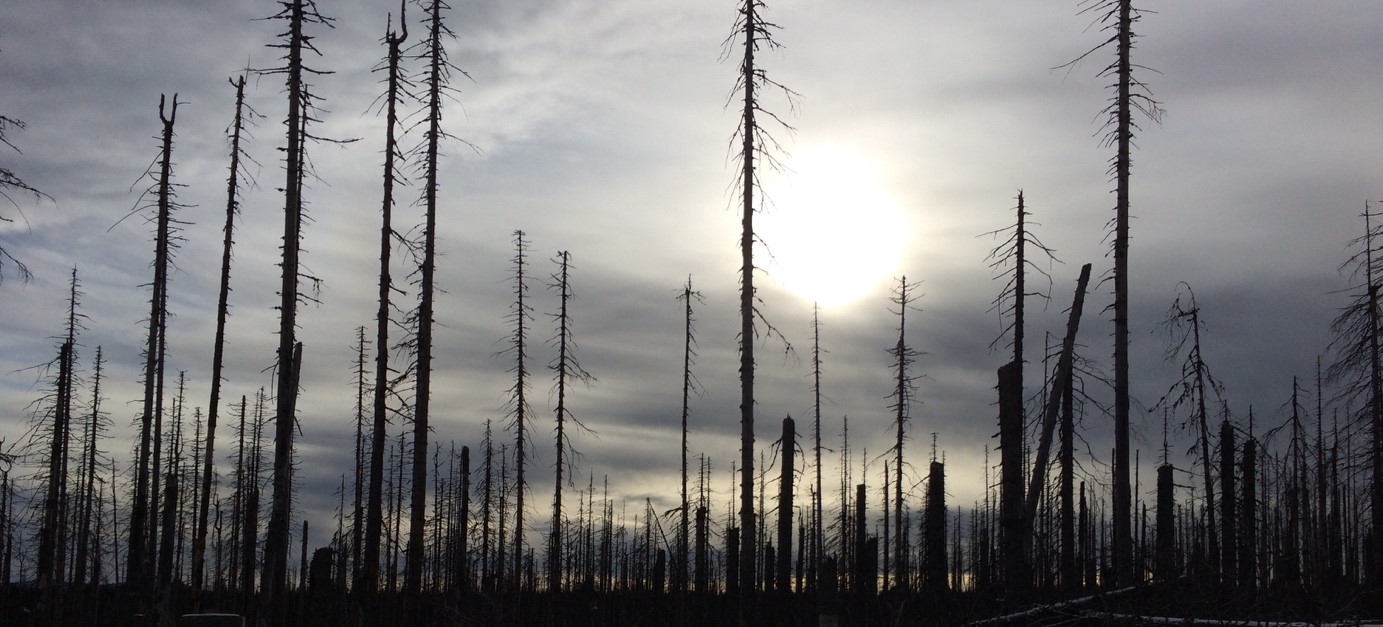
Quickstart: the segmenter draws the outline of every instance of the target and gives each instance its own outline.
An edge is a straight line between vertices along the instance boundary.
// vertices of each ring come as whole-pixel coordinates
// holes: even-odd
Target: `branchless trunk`
[[[779,485],[777,539],[778,547],[775,588],[780,592],[790,592],[790,584],[792,545],[792,523],[794,496],[793,489],[795,474],[794,464],[796,444],[795,423],[789,415],[783,419],[781,442],[781,452],[782,462]]]
[[[1001,488],[1000,515],[1003,538],[1002,559],[1006,603],[1010,608],[1024,602],[1031,583],[1027,549],[1030,526],[1024,502],[1021,458],[1022,450],[1022,434],[1021,391],[1016,364],[1008,363],[998,370],[1000,444],[1001,462]]]

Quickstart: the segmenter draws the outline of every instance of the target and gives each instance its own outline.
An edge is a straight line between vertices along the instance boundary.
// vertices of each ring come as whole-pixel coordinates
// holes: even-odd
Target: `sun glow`
[[[821,146],[796,155],[786,164],[789,170],[765,187],[770,202],[755,224],[768,260],[760,264],[767,270],[770,282],[801,298],[828,308],[847,306],[882,291],[891,278],[902,273],[902,255],[909,242],[911,229],[906,214],[881,186],[868,162],[854,153],[836,146]]]

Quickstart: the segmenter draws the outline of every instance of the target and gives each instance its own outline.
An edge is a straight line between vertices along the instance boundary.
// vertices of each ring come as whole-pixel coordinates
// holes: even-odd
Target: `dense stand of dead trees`
[[[1224,601],[1250,608],[1271,593],[1298,616],[1317,619],[1383,580],[1383,363],[1380,355],[1374,213],[1365,205],[1364,232],[1344,266],[1359,283],[1332,329],[1331,366],[1317,369],[1314,392],[1293,380],[1279,425],[1256,426],[1254,411],[1235,418],[1203,356],[1203,309],[1185,283],[1167,314],[1172,356],[1184,356],[1181,374],[1158,407],[1180,419],[1193,444],[1185,468],[1163,447],[1150,503],[1144,503],[1129,445],[1128,286],[1129,153],[1137,109],[1156,121],[1159,112],[1130,59],[1139,13],[1128,0],[1094,2],[1107,33],[1116,58],[1103,71],[1117,91],[1107,111],[1116,199],[1113,227],[1114,447],[1109,458],[1077,452],[1081,418],[1103,411],[1086,391],[1078,334],[1092,268],[1081,267],[1062,342],[1036,396],[1024,392],[1024,308],[1033,253],[1052,254],[1032,233],[1023,191],[1017,195],[1017,219],[989,260],[1006,282],[996,303],[1013,355],[998,371],[999,467],[995,484],[985,449],[983,496],[967,511],[947,503],[946,466],[934,443],[924,476],[905,454],[918,374],[906,328],[917,285],[901,278],[892,299],[899,334],[889,353],[893,445],[879,457],[851,450],[848,418],[841,417],[837,497],[826,498],[822,432],[823,361],[820,310],[813,308],[811,455],[800,455],[797,422],[785,416],[773,466],[755,442],[755,337],[777,331],[764,320],[754,282],[755,215],[761,210],[760,172],[775,168],[782,151],[762,122],[777,119],[761,102],[765,89],[795,94],[765,76],[756,54],[775,45],[763,0],[743,0],[728,46],[742,49],[735,88],[742,108],[733,144],[741,209],[739,335],[741,454],[731,466],[722,518],[712,461],[689,445],[696,348],[693,305],[702,302],[689,277],[679,294],[683,317],[678,506],[660,514],[649,497],[627,504],[591,468],[582,487],[570,434],[583,426],[570,409],[571,385],[593,382],[574,355],[570,253],[558,252],[549,286],[560,302],[554,314],[555,480],[547,535],[528,523],[536,415],[530,405],[533,317],[528,235],[514,231],[512,331],[501,353],[513,378],[506,410],[512,441],[498,442],[488,419],[473,469],[470,444],[433,441],[430,415],[439,176],[444,98],[454,67],[445,55],[444,1],[424,2],[427,35],[408,53],[405,9],[386,29],[384,170],[377,311],[373,350],[362,325],[356,338],[354,471],[342,479],[335,531],[309,564],[308,523],[302,522],[296,570],[290,565],[296,401],[304,348],[295,338],[303,275],[300,258],[309,125],[317,119],[304,53],[316,52],[306,28],[331,25],[310,0],[283,0],[283,65],[260,72],[285,77],[284,221],[279,336],[272,386],[228,404],[234,427],[233,453],[217,450],[232,250],[246,148],[241,133],[256,115],[245,101],[245,77],[237,78],[209,409],[187,411],[185,376],[179,373],[176,396],[165,401],[170,266],[181,239],[172,154],[178,98],[160,99],[160,151],[137,209],[154,227],[154,249],[141,404],[126,478],[102,443],[110,426],[102,398],[103,352],[98,345],[89,377],[79,376],[80,286],[73,269],[66,320],[25,447],[17,455],[0,446],[0,616],[48,624],[103,624],[113,611],[153,615],[166,624],[183,611],[213,609],[248,614],[264,625],[390,621],[396,603],[410,624],[459,617],[501,623],[555,622],[560,612],[591,612],[590,595],[607,595],[603,617],[618,620],[652,609],[637,604],[673,592],[664,614],[683,623],[733,616],[752,623],[775,611],[808,612],[864,624],[907,615],[898,599],[925,598],[947,618],[980,616],[1098,592],[1196,581]],[[410,163],[420,175],[424,220],[419,241],[404,239],[394,227],[395,186]],[[396,246],[415,267],[418,309],[396,321]],[[399,149],[401,108],[420,105],[418,148]],[[0,188],[39,193],[0,169]],[[102,598],[105,584],[124,585],[125,601]],[[428,66],[411,81],[402,66],[406,59]],[[947,601],[965,596],[978,600],[966,614]],[[1211,428],[1212,395],[1219,403],[1218,434]],[[411,333],[390,343],[395,323]],[[18,477],[16,461],[37,469]],[[390,421],[408,414],[412,429]],[[0,132],[18,124],[0,116]]]

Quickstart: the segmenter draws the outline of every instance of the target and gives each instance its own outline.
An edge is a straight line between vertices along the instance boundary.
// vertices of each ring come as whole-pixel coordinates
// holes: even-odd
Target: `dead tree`
[[[1183,427],[1195,429],[1197,440],[1195,450],[1202,463],[1204,510],[1207,517],[1207,550],[1211,571],[1219,571],[1221,558],[1218,537],[1217,511],[1212,470],[1212,451],[1210,443],[1206,394],[1212,393],[1222,401],[1223,386],[1211,373],[1203,358],[1200,333],[1201,327],[1200,310],[1190,285],[1182,281],[1178,286],[1178,295],[1169,309],[1163,326],[1168,338],[1167,360],[1172,360],[1184,353],[1185,359],[1181,366],[1181,376],[1153,408],[1165,406],[1174,411],[1183,404],[1191,405],[1192,415]]]
[[[136,482],[128,535],[126,582],[137,595],[147,595],[152,573],[151,538],[145,535],[150,532],[151,484],[151,457],[156,466],[158,455],[153,445],[160,436],[157,423],[161,421],[163,406],[162,384],[166,351],[165,341],[168,271],[179,238],[177,234],[178,223],[171,215],[177,206],[172,178],[172,163],[173,131],[179,102],[175,93],[165,115],[165,97],[160,98],[159,115],[162,125],[162,146],[158,163],[159,173],[152,189],[156,198],[154,274],[151,292],[148,339],[145,347],[144,390],[136,468]]]
[[[524,522],[525,463],[529,446],[527,442],[528,416],[533,412],[528,400],[530,384],[528,366],[529,351],[527,337],[532,321],[532,306],[526,303],[529,289],[526,271],[526,258],[528,244],[523,231],[514,231],[515,255],[513,259],[514,282],[513,293],[515,300],[506,318],[514,330],[508,341],[508,346],[501,354],[513,359],[514,364],[509,371],[514,377],[514,384],[509,388],[506,408],[515,437],[514,458],[514,480],[513,484],[515,511],[513,547],[513,570],[516,584],[523,568]]]
[[[1253,433],[1253,414],[1250,406],[1249,415],[1249,431],[1244,443],[1242,457],[1242,522],[1239,526],[1243,535],[1238,562],[1240,587],[1246,592],[1252,593],[1257,585],[1258,559],[1256,548],[1259,543],[1258,532],[1258,503],[1256,494],[1258,478],[1257,473],[1258,449]]]
[[[753,531],[755,527],[754,494],[754,342],[758,336],[755,319],[763,320],[754,283],[753,251],[756,238],[754,216],[761,208],[759,177],[762,167],[777,168],[781,147],[760,120],[761,115],[781,123],[781,119],[763,106],[760,93],[765,90],[781,90],[791,103],[795,93],[770,78],[756,63],[756,54],[762,48],[775,48],[779,45],[771,35],[776,25],[763,19],[767,9],[764,0],[740,0],[738,15],[731,34],[725,41],[727,52],[734,46],[742,44],[743,50],[733,93],[743,96],[740,123],[731,139],[731,146],[739,146],[732,154],[740,170],[736,185],[741,207],[740,268],[740,312],[739,349],[741,444],[740,469],[740,527],[742,531],[739,548],[739,613],[742,621],[752,620],[757,548]],[[765,332],[772,335],[773,327],[764,320]]]
[[[214,473],[214,448],[222,380],[226,320],[229,313],[230,272],[235,222],[239,209],[240,178],[242,174],[242,158],[248,158],[241,145],[242,135],[247,118],[251,120],[257,115],[254,110],[246,105],[244,97],[245,79],[243,75],[231,82],[236,88],[235,111],[230,129],[230,163],[227,187],[226,221],[223,230],[223,245],[216,327],[213,352],[210,398],[208,408],[202,472],[199,493],[192,556],[191,590],[194,608],[199,607],[204,578],[204,563],[212,481]]]
[[[553,392],[555,397],[556,435],[555,482],[548,552],[548,584],[551,591],[560,591],[562,553],[562,492],[564,471],[573,465],[575,453],[570,446],[567,422],[571,421],[577,429],[589,431],[580,421],[572,416],[567,403],[568,382],[589,386],[595,379],[581,365],[575,354],[576,345],[572,338],[572,320],[569,307],[574,297],[570,282],[570,253],[562,250],[553,260],[560,266],[556,274],[551,275],[548,288],[558,293],[560,302],[559,312],[552,316],[557,324],[557,334],[550,343],[557,347],[557,355],[548,366],[555,378]]]
[[[995,279],[1004,281],[1004,285],[991,304],[990,310],[1007,319],[1004,323],[1000,334],[990,345],[991,350],[997,347],[1008,336],[1014,363],[1019,364],[1019,379],[1021,384],[1024,360],[1025,314],[1025,304],[1027,296],[1035,296],[1049,301],[1048,291],[1028,291],[1027,274],[1030,269],[1045,277],[1050,287],[1051,275],[1034,261],[1029,254],[1029,247],[1035,248],[1040,256],[1045,256],[1049,261],[1055,261],[1053,250],[1041,242],[1031,230],[1027,218],[1032,214],[1026,210],[1024,192],[1020,189],[1017,196],[1016,217],[1013,225],[983,234],[1003,240],[990,251],[985,260],[995,275]]]
[[[366,366],[366,326],[357,326],[357,341],[354,347],[357,358],[353,370],[356,377],[356,401],[354,457],[354,493],[350,552],[351,568],[351,582],[357,582],[362,568],[362,551],[364,540],[364,531],[365,483],[367,475],[365,433],[366,380],[368,373]]]
[[[395,32],[389,23],[383,40],[387,49],[385,68],[387,88],[385,99],[386,124],[383,171],[383,198],[381,208],[380,251],[380,268],[376,322],[374,383],[372,391],[372,424],[370,432],[370,456],[364,544],[355,589],[369,596],[378,591],[381,556],[380,544],[384,526],[383,503],[383,489],[388,416],[388,396],[391,390],[389,360],[390,349],[391,297],[395,289],[392,281],[391,254],[397,235],[392,225],[392,213],[394,202],[394,187],[398,177],[400,154],[396,134],[398,119],[397,106],[406,84],[400,69],[403,42],[408,36],[402,3],[400,9],[401,31]]]
[[[1022,434],[1021,389],[1019,385],[1017,365],[1011,362],[998,369],[999,409],[999,429],[1001,460],[1001,488],[1000,517],[1003,541],[1002,556],[1006,605],[1011,608],[1024,602],[1031,584],[1030,564],[1028,558],[1028,537],[1030,530],[1024,503],[1022,469]]]
[[[430,405],[432,344],[434,310],[438,168],[441,141],[451,136],[442,129],[442,99],[455,66],[448,61],[443,41],[455,37],[442,18],[442,10],[451,8],[442,0],[430,0],[424,21],[428,28],[427,37],[416,45],[418,59],[428,64],[422,78],[426,93],[423,115],[418,124],[425,127],[423,138],[415,151],[422,159],[416,162],[424,183],[420,202],[426,211],[421,246],[422,259],[418,272],[419,303],[414,322],[415,336],[412,348],[416,357],[413,439],[414,453],[408,548],[404,591],[411,603],[421,591],[424,554],[423,538],[426,515],[427,443]]]
[[[947,517],[945,501],[945,465],[933,456],[928,473],[926,508],[923,520],[924,552],[924,586],[929,593],[935,596],[943,594],[947,587],[947,573],[946,534]]]
[[[285,594],[290,532],[290,509],[292,497],[291,462],[302,345],[297,340],[297,307],[305,297],[298,292],[301,279],[300,259],[304,205],[302,194],[307,173],[306,141],[311,137],[307,130],[316,117],[315,97],[309,90],[308,77],[321,73],[307,66],[303,58],[305,52],[320,54],[305,28],[310,25],[331,26],[331,20],[319,14],[314,0],[280,0],[281,10],[272,18],[286,22],[287,28],[280,43],[269,45],[283,50],[283,65],[261,71],[262,75],[284,75],[288,102],[285,124],[286,132],[283,236],[276,373],[274,427],[274,449],[271,505],[265,544],[258,618],[261,625],[276,625],[287,618],[286,608],[281,605]]]
[[[36,581],[41,600],[44,621],[54,625],[62,624],[64,580],[63,558],[67,550],[63,538],[66,521],[67,481],[67,463],[69,458],[73,355],[75,350],[73,341],[64,339],[56,361],[59,368],[52,397],[53,405],[47,413],[51,418],[51,425],[48,429],[45,484],[36,568]]]
[[[1383,260],[1375,257],[1373,242],[1379,235],[1380,227],[1374,224],[1371,203],[1365,202],[1364,213],[1364,233],[1348,244],[1354,252],[1338,267],[1356,284],[1347,292],[1349,301],[1340,311],[1331,325],[1331,341],[1327,349],[1333,354],[1333,361],[1327,371],[1328,379],[1337,386],[1339,398],[1358,408],[1360,421],[1368,426],[1370,443],[1366,452],[1371,470],[1368,494],[1371,515],[1368,558],[1364,570],[1365,578],[1374,583],[1383,581],[1383,359],[1380,355],[1379,283],[1383,270],[1377,267]]]
[[[1235,476],[1234,463],[1235,442],[1233,426],[1226,410],[1224,419],[1221,423],[1219,437],[1220,457],[1221,507],[1220,518],[1223,532],[1221,540],[1222,551],[1220,564],[1223,581],[1231,585],[1238,581],[1237,555],[1238,547]]]
[[[102,348],[98,345],[94,362],[89,417],[83,444],[81,480],[79,499],[79,514],[76,552],[74,556],[73,583],[79,587],[85,585],[90,573],[92,583],[99,583],[99,568],[90,569],[92,552],[100,554],[99,527],[93,532],[93,516],[99,516],[100,511],[96,493],[99,447],[99,441],[104,430],[108,425],[108,418],[101,408],[102,398],[101,387],[104,361]]]
[[[903,454],[906,426],[909,420],[913,397],[916,392],[915,375],[908,371],[920,353],[906,342],[906,314],[909,309],[920,311],[912,304],[917,298],[916,293],[910,293],[907,278],[902,276],[890,301],[897,307],[898,325],[898,338],[896,344],[887,351],[894,362],[894,385],[890,395],[891,401],[889,408],[894,414],[895,440],[892,451],[894,455],[894,489],[893,499],[894,528],[898,531],[900,539],[904,528],[902,516],[903,504]],[[894,542],[894,559],[898,572],[897,582],[900,589],[906,588],[906,549],[904,541]],[[887,586],[889,556],[885,555],[884,563],[885,581]],[[885,533],[886,552],[889,543],[886,520]],[[884,501],[887,510],[887,497]]]
[[[1109,222],[1112,233],[1114,302],[1111,308],[1115,326],[1114,339],[1115,441],[1113,465],[1112,548],[1113,581],[1119,583],[1131,582],[1134,574],[1131,527],[1132,513],[1132,495],[1129,480],[1129,429],[1130,407],[1129,380],[1129,321],[1128,266],[1131,152],[1133,137],[1140,128],[1134,119],[1135,109],[1154,122],[1161,119],[1160,103],[1153,99],[1146,83],[1134,77],[1131,56],[1136,36],[1134,28],[1143,13],[1132,6],[1132,0],[1095,0],[1082,9],[1096,14],[1107,36],[1105,40],[1070,63],[1075,64],[1097,51],[1109,47],[1115,49],[1115,59],[1102,69],[1099,76],[1113,81],[1110,86],[1115,92],[1102,112],[1106,120],[1103,127],[1105,145],[1116,148],[1108,170],[1115,181],[1115,216]]]
[[[795,422],[788,416],[783,419],[780,447],[782,462],[779,484],[777,538],[778,547],[775,588],[780,592],[786,593],[791,591],[790,585],[792,544],[792,523],[794,494],[796,437]]]
[[[684,345],[681,407],[681,497],[677,552],[673,580],[674,589],[685,594],[687,587],[689,528],[688,461],[688,423],[690,411],[690,398],[692,394],[699,391],[699,385],[691,370],[696,356],[694,330],[693,303],[701,303],[702,298],[699,292],[692,289],[691,276],[677,297],[684,305]]]
[[[1074,366],[1076,340],[1090,273],[1090,264],[1084,264],[1081,270],[1068,318],[1066,331],[1056,371],[1042,416],[1042,428],[1024,508],[1026,523],[1030,528],[1024,534],[1031,533],[1030,526],[1036,518],[1039,498],[1044,492],[1051,441],[1057,420],[1057,415],[1064,396],[1065,387],[1071,385]],[[1019,392],[1021,396],[1021,379]]]
[[[815,479],[815,488],[812,505],[812,535],[809,547],[810,555],[807,568],[807,586],[811,591],[817,588],[820,563],[824,557],[825,539],[823,506],[824,496],[822,476],[821,441],[822,366],[820,337],[819,306],[814,303],[812,325],[813,342],[812,353],[813,444]]]

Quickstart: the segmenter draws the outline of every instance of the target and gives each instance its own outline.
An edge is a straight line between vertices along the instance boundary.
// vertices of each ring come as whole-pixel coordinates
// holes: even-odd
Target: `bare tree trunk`
[[[102,348],[98,345],[95,359],[90,418],[84,442],[83,484],[80,488],[80,518],[78,526],[73,583],[80,587],[87,583],[89,559],[89,553],[92,546],[92,523],[93,513],[100,515],[98,507],[94,502],[96,498],[95,487],[97,476],[97,454],[102,416],[101,405],[101,382],[103,370],[103,357]],[[97,554],[100,552],[99,537],[95,546]],[[100,582],[94,578],[90,581],[94,584]],[[0,534],[3,534],[3,526],[0,526]]]
[[[366,326],[357,327],[357,358],[355,369],[357,380],[354,456],[354,492],[350,554],[352,583],[358,582],[362,569],[362,552],[364,540],[365,508],[365,483],[367,475],[365,456],[366,452],[365,430],[366,356]]]
[[[41,596],[44,619],[54,625],[62,624],[62,614],[64,575],[62,564],[63,546],[61,529],[64,523],[66,488],[66,462],[69,452],[70,396],[72,392],[72,356],[74,348],[72,341],[65,341],[58,352],[59,372],[55,383],[52,427],[50,432],[43,513],[41,522],[36,570],[37,585]]]
[[[236,87],[236,102],[231,134],[231,159],[227,190],[226,222],[223,231],[223,249],[215,337],[214,341],[210,397],[208,408],[203,462],[192,556],[191,592],[193,609],[200,608],[203,584],[207,529],[214,464],[215,438],[221,390],[226,322],[228,315],[228,298],[230,290],[230,276],[235,218],[239,211],[239,185],[241,145],[245,106],[244,97],[245,78],[243,74],[231,83]]]
[[[781,444],[782,463],[779,484],[777,539],[778,549],[776,575],[776,589],[780,592],[790,592],[791,559],[792,551],[792,524],[795,474],[794,461],[796,445],[795,423],[789,415],[783,421]]]
[[[386,28],[387,64],[386,127],[383,172],[383,198],[381,206],[380,254],[380,269],[376,318],[375,363],[370,440],[370,455],[364,545],[354,589],[368,606],[378,607],[368,601],[378,592],[381,557],[380,543],[384,528],[383,507],[383,489],[388,416],[387,397],[390,389],[389,374],[389,355],[390,299],[393,288],[390,260],[395,234],[391,223],[395,179],[399,154],[396,138],[397,106],[399,98],[401,45],[407,36],[406,21],[401,4],[400,19],[403,30],[395,34],[391,25]]]
[[[1221,422],[1220,435],[1221,522],[1223,528],[1221,570],[1223,582],[1231,586],[1238,581],[1238,537],[1236,531],[1237,514],[1235,504],[1235,486],[1234,455],[1235,447],[1233,427],[1227,417]]]
[[[933,459],[930,465],[927,492],[926,512],[924,518],[925,561],[926,573],[925,586],[930,593],[938,596],[946,592],[947,584],[946,526],[945,483],[945,468],[943,463]]]
[[[470,591],[470,569],[468,541],[470,518],[470,478],[471,468],[469,447],[463,445],[461,455],[461,474],[460,499],[457,527],[453,532],[456,537],[456,549],[452,566],[455,585],[453,597],[458,599]]]
[[[1060,561],[1062,589],[1069,595],[1080,589],[1080,573],[1076,556],[1076,528],[1074,501],[1074,399],[1073,372],[1069,372],[1062,390],[1062,408],[1060,434],[1061,441],[1060,462],[1060,514],[1061,554]]]
[[[896,345],[888,352],[895,360],[894,389],[891,394],[893,401],[891,408],[895,415],[894,470],[893,521],[900,540],[894,543],[893,557],[898,572],[897,583],[900,590],[906,587],[906,552],[905,543],[901,541],[904,527],[902,517],[903,502],[902,477],[905,428],[910,416],[914,378],[908,371],[919,353],[906,343],[906,314],[916,296],[909,293],[909,285],[906,276],[900,278],[898,287],[891,300],[898,308],[898,337]],[[888,556],[889,542],[886,520],[885,533],[884,583],[887,588],[889,576]],[[885,510],[888,505],[888,494],[884,495]]]
[[[1251,430],[1244,444],[1242,462],[1243,487],[1242,492],[1243,516],[1242,533],[1244,539],[1240,546],[1239,570],[1240,574],[1240,586],[1247,592],[1252,592],[1256,586],[1258,566],[1256,547],[1258,540],[1256,487],[1258,479],[1256,472],[1257,453],[1256,444]],[[1250,423],[1253,414],[1250,410]]]
[[[556,447],[555,480],[548,563],[548,585],[551,590],[557,591],[561,589],[562,533],[562,488],[564,472],[573,453],[568,448],[566,428],[569,411],[567,404],[567,383],[569,379],[576,383],[589,384],[595,379],[582,368],[574,353],[575,346],[571,338],[572,324],[569,307],[573,294],[569,280],[570,254],[562,250],[555,260],[559,265],[558,274],[554,276],[556,282],[548,285],[560,294],[560,310],[556,317],[558,324],[558,334],[553,343],[558,346],[558,356],[549,366],[556,374],[555,392],[556,400]],[[579,420],[575,426],[581,427]]]
[[[525,275],[525,259],[528,245],[523,231],[516,231],[514,235],[516,252],[514,260],[515,276],[515,303],[510,317],[516,328],[509,349],[516,363],[512,370],[515,376],[515,383],[511,390],[510,410],[515,432],[514,462],[515,472],[513,487],[515,506],[513,548],[514,593],[518,594],[523,568],[525,533],[524,520],[525,516],[524,495],[526,486],[525,469],[528,447],[526,442],[529,407],[527,396],[529,386],[527,364],[528,353],[527,340],[527,329],[531,319],[531,307],[525,303],[528,287]]]
[[[288,22],[286,48],[286,64],[281,71],[285,74],[288,100],[284,195],[284,226],[281,268],[279,339],[275,393],[274,436],[274,452],[271,505],[265,541],[258,618],[260,626],[280,625],[287,616],[283,600],[285,594],[292,494],[291,466],[301,345],[297,340],[297,308],[299,303],[300,249],[303,212],[302,192],[304,175],[306,127],[312,116],[310,99],[304,77],[303,49],[312,45],[304,33],[304,22],[314,19],[321,20],[310,0],[285,1],[280,17]]]
[[[1051,440],[1057,419],[1057,414],[1064,395],[1064,387],[1070,385],[1074,366],[1074,352],[1084,300],[1091,269],[1090,264],[1084,264],[1081,269],[1068,318],[1066,333],[1053,382],[1043,415],[1043,426],[1025,504],[1025,518],[1030,526],[1037,515],[1038,499],[1044,492]],[[1022,430],[1021,407],[1021,378],[1017,394],[1020,399],[1018,429]],[[1021,364],[1016,374],[1021,375]]]
[[[426,519],[428,432],[430,405],[434,285],[439,143],[444,133],[441,129],[442,106],[441,93],[445,87],[447,66],[441,37],[449,32],[443,23],[441,12],[444,3],[440,0],[431,0],[428,17],[429,35],[424,44],[424,56],[428,62],[427,81],[426,124],[423,203],[426,215],[423,236],[423,257],[420,269],[420,300],[417,314],[416,349],[417,362],[415,388],[412,482],[410,505],[408,550],[406,556],[405,599],[405,619],[416,618],[416,611],[420,611],[420,595],[424,560],[424,535]]]
[[[700,294],[692,289],[692,282],[689,275],[686,285],[678,298],[684,302],[684,348],[681,419],[681,505],[676,563],[674,574],[674,587],[678,592],[685,593],[687,588],[689,529],[688,460],[688,425],[690,397],[694,390],[691,368],[696,353],[693,348],[695,342],[693,330],[693,300],[700,301]]]
[[[815,479],[815,493],[813,499],[811,552],[807,572],[807,587],[811,590],[817,590],[820,563],[824,555],[824,517],[823,506],[824,496],[822,476],[821,443],[821,383],[822,367],[820,339],[819,306],[814,303],[812,324],[813,340],[812,358],[813,430],[814,440],[813,444]]]
[[[754,350],[754,316],[755,298],[753,252],[754,231],[753,227],[756,153],[755,142],[757,132],[755,90],[755,41],[758,4],[756,0],[745,0],[740,8],[743,14],[744,54],[741,69],[743,88],[741,175],[742,226],[740,244],[741,261],[740,282],[740,362],[739,367],[741,394],[740,403],[741,441],[740,527],[742,534],[739,550],[739,581],[738,602],[740,623],[754,622],[753,600],[756,550],[753,530],[755,526],[753,473],[754,463],[754,381],[755,373]]]
[[[1115,583],[1132,583],[1134,570],[1131,534],[1131,494],[1129,480],[1129,421],[1130,417],[1129,366],[1128,248],[1129,238],[1129,193],[1131,122],[1131,71],[1132,27],[1131,0],[1118,0],[1116,71],[1117,79],[1115,144],[1116,154],[1114,166],[1116,182],[1115,234],[1113,239],[1115,296],[1113,308],[1115,331],[1114,361],[1115,373],[1115,448],[1113,464],[1113,559]]]
[[[157,452],[151,451],[151,441],[159,436],[154,423],[162,417],[162,381],[165,351],[163,325],[166,321],[167,287],[167,273],[171,251],[169,232],[172,208],[171,167],[172,138],[178,103],[175,93],[167,116],[164,112],[165,98],[160,98],[159,115],[163,125],[159,181],[157,185],[158,207],[154,269],[148,339],[145,351],[144,394],[136,475],[135,497],[131,507],[131,519],[128,531],[127,568],[127,582],[138,595],[148,596],[152,566],[151,557],[148,553],[149,539],[145,536],[149,529],[151,457],[157,463]]]
[[[1030,524],[1024,502],[1021,460],[1023,431],[1021,405],[1022,401],[1016,364],[1010,363],[999,368],[999,389],[1001,473],[1001,523],[1003,542],[1003,573],[1006,604],[1010,609],[1025,602],[1031,578],[1027,552]]]

